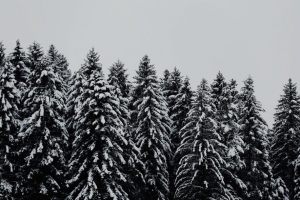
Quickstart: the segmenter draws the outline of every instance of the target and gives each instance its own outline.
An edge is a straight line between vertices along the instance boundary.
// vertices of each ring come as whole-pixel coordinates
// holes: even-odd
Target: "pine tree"
[[[0,97],[1,101],[0,108],[0,199],[11,199],[13,194],[13,187],[15,183],[11,182],[16,180],[14,176],[15,174],[15,163],[12,162],[12,157],[11,153],[14,142],[15,134],[18,130],[19,126],[19,122],[18,109],[17,105],[20,99],[19,92],[15,85],[14,66],[10,62],[6,62],[6,63],[3,67],[0,77]]]
[[[64,88],[66,94],[67,92],[68,84],[67,84],[70,78],[71,74],[70,70],[68,70],[68,65],[69,65],[66,59],[63,55],[58,52],[54,45],[50,45],[47,56],[49,64],[50,62],[56,74],[57,72],[60,78],[61,78],[63,83],[64,83]]]
[[[23,121],[18,136],[19,141],[21,141],[20,148],[18,152],[22,160],[20,168],[23,175],[21,182],[23,187],[21,195],[26,199],[62,199],[65,195],[65,191],[64,174],[66,170],[64,154],[67,144],[68,135],[63,117],[65,112],[65,103],[63,99],[63,91],[61,81],[49,63],[39,57],[30,60],[34,67],[29,79],[29,90],[25,93],[23,113],[26,117]]]
[[[42,48],[39,43],[35,42],[33,44],[29,46],[28,50],[27,59],[27,65],[31,72],[35,70],[41,62],[44,56],[44,52],[43,52]]]
[[[243,147],[244,143],[240,134],[239,133],[238,117],[238,113],[236,109],[237,99],[236,83],[233,79],[229,83],[225,82],[225,78],[221,72],[218,72],[217,76],[211,86],[212,92],[212,102],[216,108],[216,113],[215,113],[217,124],[217,131],[221,138],[222,143],[225,144],[226,148],[224,152],[222,152],[222,156],[226,161],[227,164],[225,168],[222,172],[225,178],[226,185],[228,186],[228,189],[232,191],[232,195],[242,198],[244,195],[245,185],[236,174],[238,170],[244,167],[244,162],[241,160],[240,155],[243,151]]]
[[[233,199],[230,193],[226,190],[223,176],[220,170],[226,164],[221,154],[226,149],[225,145],[221,143],[221,137],[216,131],[217,125],[214,114],[216,110],[211,100],[210,88],[208,86],[207,81],[203,79],[197,89],[197,92],[187,119],[188,122],[181,131],[181,135],[182,141],[176,153],[181,156],[180,165],[177,171],[176,183],[176,191],[175,195],[176,199]]]
[[[16,46],[13,52],[9,55],[9,59],[12,64],[14,67],[14,71],[16,83],[16,87],[23,93],[27,88],[27,84],[26,84],[30,71],[27,67],[25,63],[27,62],[25,52],[21,49],[23,49],[20,44],[19,40],[16,41]]]
[[[194,93],[191,88],[190,86],[189,79],[190,78],[186,77],[183,82],[182,86],[180,88],[178,94],[174,98],[178,100],[173,108],[173,110],[174,114],[170,117],[173,119],[173,132],[172,143],[175,147],[177,149],[180,144],[181,139],[180,136],[180,130],[185,126],[187,122],[188,112],[190,111],[192,104],[192,100]],[[176,150],[174,153],[172,168],[173,166],[173,177],[174,175],[173,184],[174,186],[174,184],[176,176],[176,172],[178,168],[180,160],[180,157],[175,154]],[[175,193],[175,185],[173,191],[173,197]]]
[[[73,142],[73,150],[70,161],[68,165],[69,169],[69,178],[67,182],[72,190],[67,199],[128,199],[128,195],[122,186],[126,182],[126,175],[121,171],[126,162],[124,158],[122,146],[127,144],[122,127],[122,121],[120,112],[118,107],[119,103],[112,93],[112,87],[108,85],[100,69],[93,69],[93,73],[84,71],[90,75],[85,83],[83,92],[79,98],[84,100],[81,108],[74,119],[79,123],[76,126],[75,138]]]
[[[276,109],[276,112],[274,117],[275,121],[273,128],[274,132],[274,139],[272,147],[272,156],[273,172],[276,177],[281,177],[286,184],[289,191],[290,200],[299,198],[294,198],[295,184],[295,165],[299,154],[298,150],[300,141],[300,98],[297,93],[296,84],[293,84],[290,78],[288,82],[284,87],[284,94],[280,98],[279,103]]]
[[[162,90],[165,97],[167,96],[167,93],[164,93],[168,91],[170,80],[169,82],[170,74],[169,70],[166,69],[163,74],[163,78],[160,78],[160,85]]]
[[[188,113],[191,108],[193,95],[194,95],[189,82],[189,78],[187,77],[186,77],[183,82],[181,87],[179,89],[178,94],[173,98],[176,99],[176,103],[173,108],[173,113],[171,117],[171,118],[173,122],[172,128],[173,126],[173,138],[172,136],[173,141],[172,143],[177,147],[179,146],[180,142],[179,131],[184,127],[186,123],[186,119],[188,115]]]
[[[128,74],[126,74],[126,70],[124,68],[124,64],[120,61],[115,62],[109,69],[110,73],[108,75],[108,83],[113,87],[113,91],[114,95],[119,101],[119,108],[121,116],[123,130],[125,134],[125,137],[128,143],[124,148],[124,157],[126,161],[127,161],[123,171],[127,174],[127,182],[130,182],[130,184],[126,183],[123,187],[127,192],[129,196],[129,199],[139,199],[140,188],[143,187],[144,182],[143,178],[144,166],[140,158],[140,153],[133,140],[132,132],[130,131],[129,120],[128,101],[129,103],[129,93],[130,89],[129,88],[131,84],[128,80]]]
[[[117,62],[112,65],[109,69],[110,72],[108,76],[108,82],[112,85],[117,86],[120,90],[121,94],[123,98],[129,98],[130,94],[129,95],[130,91],[131,84],[128,80],[128,74],[126,74],[126,69],[124,69],[124,65],[119,59]]]
[[[170,143],[170,129],[171,121],[167,113],[168,111],[166,103],[159,86],[154,66],[150,64],[150,60],[146,54],[141,61],[137,72],[137,76],[134,77],[136,85],[133,90],[132,95],[131,104],[133,109],[132,116],[133,127],[136,144],[141,149],[141,159],[145,165],[145,172],[144,176],[146,184],[143,188],[141,199],[158,199],[165,200],[169,199],[169,178],[168,167],[170,167],[170,160],[172,157]]]
[[[1,41],[0,44],[0,73],[1,73],[3,68],[5,65],[6,58],[5,57],[5,49],[3,44],[2,43]]]
[[[80,71],[84,76],[87,80],[89,77],[93,72],[93,71],[97,70],[102,72],[102,66],[99,62],[99,57],[100,57],[97,52],[96,53],[93,47],[89,52],[86,57],[85,63],[81,66]]]
[[[80,109],[81,109],[82,101],[79,97],[83,93],[84,89],[83,88],[83,84],[85,80],[80,72],[75,72],[71,79],[69,83],[69,87],[67,95],[66,105],[67,109],[66,114],[66,125],[69,135],[69,147],[66,153],[68,158],[69,158],[70,155],[72,150],[72,143],[75,138],[74,133],[75,135],[77,121],[75,119],[76,116]]]
[[[254,92],[253,79],[250,77],[244,81],[244,87],[242,87],[240,96],[241,110],[242,110],[240,118],[239,123],[241,127],[240,129],[243,140],[245,144],[244,152],[241,156],[245,163],[245,168],[239,170],[238,175],[243,181],[247,186],[247,197],[244,197],[244,199],[254,200],[263,199],[265,200],[272,199],[271,189],[272,177],[271,167],[269,162],[268,143],[267,136],[268,128],[265,121],[263,119],[260,114],[263,110],[259,101],[257,101]]]

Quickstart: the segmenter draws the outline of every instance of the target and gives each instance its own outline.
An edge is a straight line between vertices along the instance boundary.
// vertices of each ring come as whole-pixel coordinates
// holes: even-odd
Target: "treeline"
[[[165,71],[162,78],[158,79],[155,69],[147,55],[143,57],[134,77],[134,82],[130,83],[123,63],[119,60],[110,67],[108,77],[104,76],[98,55],[92,48],[80,69],[72,75],[69,69],[67,60],[52,44],[46,54],[37,42],[30,45],[26,54],[18,40],[12,53],[5,55],[5,47],[0,42],[0,199],[52,199],[155,200],[186,200],[207,200],[211,199],[226,200],[289,200],[300,199],[300,136],[300,98],[296,90],[296,85],[289,79],[276,109],[274,128],[270,130],[261,115],[264,110],[255,96],[252,78],[248,76],[239,92],[236,88],[237,84],[235,80],[226,81],[220,71],[211,85],[203,78],[196,91],[192,91],[188,78],[182,76],[179,70],[175,68],[172,72]]]

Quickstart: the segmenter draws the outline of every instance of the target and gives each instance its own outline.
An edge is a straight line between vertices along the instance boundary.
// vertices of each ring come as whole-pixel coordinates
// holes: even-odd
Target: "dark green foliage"
[[[274,134],[272,149],[272,156],[273,172],[275,177],[281,177],[284,182],[289,190],[290,199],[298,199],[294,197],[295,193],[295,173],[296,161],[299,155],[299,151],[298,151],[300,140],[300,97],[298,96],[296,84],[293,84],[290,78],[288,82],[283,88],[284,94],[280,98],[279,103],[276,109],[276,112],[274,116],[275,122],[273,128]]]
[[[139,68],[135,77],[135,86],[132,93],[131,106],[132,112],[131,119],[133,123],[133,134],[135,138],[136,145],[140,148],[142,161],[145,165],[145,172],[144,177],[146,184],[142,189],[141,196],[140,198],[145,200],[156,199],[160,199],[165,200],[169,199],[169,176],[168,169],[170,161],[172,157],[170,143],[170,128],[171,122],[167,113],[168,111],[166,103],[159,86],[156,75],[156,72],[153,65],[151,65],[148,57],[146,54],[140,63]]]
[[[260,114],[263,110],[259,101],[257,101],[254,92],[253,79],[250,77],[244,81],[244,86],[241,91],[240,98],[241,110],[239,122],[240,126],[240,131],[243,140],[245,144],[244,148],[244,152],[241,156],[245,163],[245,168],[239,170],[238,175],[247,186],[247,197],[244,197],[244,199],[254,200],[261,199],[267,200],[272,198],[272,193],[271,189],[272,177],[271,167],[269,161],[268,147],[269,143],[267,138],[268,130],[266,123],[263,119]]]
[[[24,92],[27,88],[27,82],[30,71],[26,65],[27,61],[27,59],[25,53],[20,45],[20,44],[19,40],[17,40],[16,45],[13,52],[9,55],[9,59],[13,66],[14,70],[14,74],[16,82],[15,84],[18,89],[22,92]]]
[[[64,178],[64,174],[66,170],[65,165],[64,151],[66,151],[68,135],[63,117],[65,112],[65,103],[63,99],[63,92],[62,83],[58,76],[46,61],[39,58],[35,58],[30,61],[35,65],[29,79],[29,89],[26,93],[24,99],[24,104],[23,113],[27,116],[23,121],[18,137],[20,143],[20,147],[18,153],[20,156],[20,169],[22,174],[22,178],[20,182],[22,188],[21,193],[22,198],[27,199],[60,199],[64,198],[66,192]]]
[[[68,167],[69,167],[68,179],[67,183],[71,189],[67,199],[128,199],[128,195],[122,186],[127,182],[126,176],[122,171],[126,161],[123,155],[123,147],[128,144],[122,129],[122,125],[121,114],[118,107],[119,101],[113,95],[112,86],[109,86],[100,70],[94,70],[92,74],[89,72],[89,78],[85,81],[83,93],[79,97],[82,101],[82,107],[77,113],[75,119],[77,121],[75,134],[73,144],[72,142],[73,149]]]
[[[144,184],[144,180],[143,176],[144,172],[144,165],[140,159],[141,155],[133,140],[132,132],[131,132],[129,124],[128,125],[129,119],[129,115],[128,108],[130,83],[128,80],[128,74],[126,74],[126,70],[124,68],[124,64],[119,60],[109,68],[110,73],[108,75],[108,83],[113,87],[113,91],[114,95],[119,101],[119,108],[121,116],[123,130],[125,134],[124,138],[125,137],[129,144],[123,147],[124,151],[124,157],[127,162],[126,163],[123,170],[126,175],[127,182],[123,186],[124,190],[128,193],[130,199],[140,199],[139,194],[141,190],[142,185]]]
[[[17,105],[20,99],[19,92],[15,85],[15,79],[14,75],[13,66],[10,62],[6,62],[2,69],[0,77],[0,97],[1,101],[0,108],[0,198],[9,199],[13,196],[13,189],[16,178],[15,176],[16,170],[12,152],[15,146],[14,139],[18,130],[19,126],[19,122],[18,109]]]
[[[196,96],[192,104],[192,107],[188,115],[187,123],[181,131],[181,136],[182,140],[176,154],[180,155],[181,158],[177,172],[176,183],[176,191],[175,195],[176,199],[188,199],[192,200],[197,199],[233,199],[229,191],[225,187],[224,178],[220,170],[227,164],[222,157],[222,153],[226,147],[221,141],[221,138],[216,131],[217,125],[214,114],[215,114],[216,109],[212,103],[211,98],[210,90],[207,84],[207,81],[203,79],[197,89]]]
[[[100,57],[97,52],[95,52],[94,48],[92,48],[87,55],[85,61],[85,63],[81,66],[80,71],[86,78],[87,80],[89,77],[95,70],[100,71],[102,70],[102,66],[99,62],[99,57]]]

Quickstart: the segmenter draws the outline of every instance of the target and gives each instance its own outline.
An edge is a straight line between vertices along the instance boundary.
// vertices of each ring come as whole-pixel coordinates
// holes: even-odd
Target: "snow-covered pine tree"
[[[13,52],[9,55],[9,59],[12,64],[14,67],[14,74],[16,83],[15,84],[18,89],[23,93],[27,89],[27,85],[26,83],[28,79],[30,72],[29,68],[27,67],[25,63],[27,63],[26,58],[27,60],[25,53],[22,49],[23,49],[20,44],[19,40],[17,40],[16,43],[16,47],[15,47]]]
[[[121,116],[122,121],[122,125],[125,136],[124,136],[129,143],[124,147],[124,157],[127,162],[124,167],[124,171],[127,176],[127,183],[123,186],[129,196],[129,199],[139,199],[140,188],[143,187],[144,182],[143,181],[143,171],[144,167],[142,162],[140,159],[140,153],[133,140],[132,132],[131,132],[129,124],[129,113],[128,108],[130,85],[131,85],[128,79],[128,74],[126,74],[126,70],[124,68],[124,64],[119,60],[109,68],[110,73],[108,75],[108,83],[113,87],[113,91],[114,95],[119,101],[119,108]]]
[[[168,73],[167,69],[164,73],[164,77],[162,80],[163,85],[164,85],[163,89],[163,93],[166,99],[169,112],[168,113],[169,116],[172,121],[172,125],[171,127],[172,129],[170,138],[171,140],[171,146],[172,154],[174,155],[179,144],[178,145],[179,132],[174,131],[174,127],[177,119],[172,119],[174,112],[175,114],[174,109],[175,105],[177,102],[176,96],[177,96],[182,85],[182,77],[180,71],[175,67],[173,72],[172,72],[168,74]],[[175,173],[173,169],[174,169],[176,164],[172,162],[170,168],[169,166],[170,187],[171,199],[173,199],[175,191],[174,183],[175,179]]]
[[[275,177],[281,177],[289,190],[289,196],[291,200],[299,198],[294,198],[295,192],[295,173],[296,161],[299,155],[298,151],[300,140],[300,97],[298,96],[296,84],[295,85],[290,78],[288,82],[283,88],[284,94],[280,98],[278,106],[277,104],[276,112],[274,116],[275,122],[273,128],[274,134],[273,132],[274,137],[272,147],[272,156],[273,172]]]
[[[60,74],[63,79],[65,83],[68,83],[69,82],[72,75],[71,70],[69,68],[69,64],[66,57],[62,54],[60,54],[58,55],[59,61],[58,66],[60,66]]]
[[[186,77],[183,82],[182,86],[180,88],[178,93],[175,98],[178,99],[175,101],[177,101],[174,107],[173,108],[173,114],[171,117],[173,120],[173,125],[172,130],[173,128],[173,133],[172,144],[176,147],[176,151],[180,143],[181,139],[180,138],[180,130],[186,125],[187,121],[188,112],[190,111],[192,103],[192,99],[194,94],[190,86],[189,79],[190,78]],[[179,154],[177,157],[174,151],[173,164],[172,169],[173,167],[173,177],[174,175],[173,184],[174,187],[173,192],[173,197],[175,193],[175,184],[174,184],[176,176],[176,172],[178,168],[180,160]]]
[[[70,185],[71,191],[67,198],[68,199],[128,199],[128,195],[122,186],[127,182],[126,175],[122,172],[123,166],[126,162],[123,155],[123,151],[122,147],[127,144],[122,127],[122,122],[118,99],[113,96],[112,87],[108,84],[99,68],[90,72],[84,71],[90,75],[84,83],[84,90],[79,99],[84,100],[81,108],[78,112],[75,118],[77,122],[75,136],[73,143],[73,150],[70,161],[68,165],[69,169],[69,176],[67,184]]]
[[[169,87],[169,83],[170,73],[168,69],[166,69],[163,74],[163,78],[160,78],[160,83],[159,83],[163,92],[163,93],[165,97],[167,96],[167,92],[169,91],[167,91]]]
[[[180,135],[179,133],[186,123],[187,114],[191,108],[192,102],[192,100],[194,93],[191,88],[188,77],[186,77],[183,82],[181,87],[179,89],[178,93],[174,98],[176,99],[176,103],[173,108],[173,113],[171,117],[173,124],[172,128],[173,128],[173,139],[172,143],[177,147],[179,146],[180,142]]]
[[[168,104],[169,112],[169,116],[171,117],[174,113],[173,109],[176,103],[177,103],[177,99],[175,98],[178,93],[179,93],[179,89],[181,88],[183,80],[182,81],[182,77],[180,72],[175,66],[173,73],[172,71],[168,80],[169,82],[169,87],[167,93],[166,99]]]
[[[229,83],[225,82],[225,78],[221,72],[218,72],[217,77],[211,85],[212,95],[212,102],[217,110],[215,114],[217,123],[217,131],[221,138],[222,143],[227,147],[223,153],[222,151],[222,156],[226,161],[227,165],[225,166],[225,170],[221,170],[225,178],[225,183],[229,190],[231,190],[233,196],[236,196],[236,199],[244,197],[244,191],[246,190],[245,185],[241,179],[236,174],[238,170],[244,167],[244,162],[240,158],[240,154],[244,152],[242,148],[244,144],[241,136],[239,132],[238,117],[238,113],[236,109],[237,99],[236,83],[233,79]]]
[[[83,84],[85,80],[80,72],[75,72],[69,82],[69,86],[66,103],[67,108],[66,115],[66,125],[69,135],[69,147],[66,153],[68,159],[70,155],[72,150],[72,143],[74,139],[74,135],[76,130],[76,126],[77,122],[76,122],[75,118],[80,109],[81,109],[82,101],[79,97],[83,93],[84,89],[83,88]]]
[[[197,89],[196,95],[192,103],[192,107],[188,115],[187,123],[180,132],[182,140],[180,145],[177,150],[176,154],[180,155],[181,159],[179,165],[176,175],[176,188],[175,199],[233,199],[231,195],[225,187],[224,179],[220,169],[226,165],[225,161],[222,157],[222,152],[224,152],[226,147],[221,142],[221,138],[217,132],[216,133],[217,124],[214,117],[216,111],[211,99],[210,89],[205,79],[203,79]]]
[[[33,44],[29,46],[27,56],[27,67],[29,68],[31,72],[35,70],[35,69],[41,62],[43,58],[44,54],[42,48],[39,43],[35,42]]]
[[[66,59],[63,55],[59,53],[53,44],[51,44],[49,49],[48,52],[47,57],[49,64],[50,62],[56,74],[57,72],[59,76],[64,84],[65,95],[67,92],[68,86],[68,82],[70,78],[71,74],[70,70],[68,70],[68,63]]]
[[[80,71],[83,75],[86,78],[84,79],[89,79],[89,76],[96,70],[101,71],[102,74],[102,66],[100,62],[99,64],[99,57],[100,57],[96,51],[92,48],[87,55],[85,61],[85,63],[81,66]]]
[[[131,119],[133,123],[136,145],[141,149],[141,159],[145,165],[145,172],[144,176],[146,184],[142,189],[141,195],[141,199],[148,200],[152,199],[169,200],[169,176],[168,169],[170,161],[172,157],[170,143],[170,129],[171,121],[168,115],[168,109],[157,79],[156,72],[153,65],[150,64],[150,60],[146,54],[140,62],[139,69],[135,77],[135,86],[132,93],[131,105],[133,110]]]
[[[5,55],[5,50],[4,46],[2,42],[0,42],[0,74],[2,71],[2,69],[5,65],[6,58]]]
[[[29,199],[60,199],[64,198],[65,189],[64,174],[66,170],[64,154],[67,144],[68,135],[63,117],[65,112],[65,103],[63,99],[63,90],[61,81],[48,62],[40,57],[36,57],[32,61],[34,67],[29,79],[29,88],[26,93],[24,99],[24,105],[23,112],[27,117],[23,120],[18,137],[21,144],[18,153],[22,161],[20,168],[23,175],[21,180],[22,192],[21,191],[22,198]]]
[[[117,62],[112,65],[109,69],[110,73],[108,75],[108,80],[109,84],[116,86],[120,89],[120,90],[122,97],[127,98],[129,98],[129,96],[131,84],[128,79],[128,74],[126,74],[126,69],[124,69],[124,65],[119,59]]]
[[[12,145],[14,145],[14,139],[19,127],[18,106],[20,98],[20,94],[18,90],[15,85],[14,66],[10,62],[6,62],[2,69],[0,76],[0,97],[1,101],[0,108],[0,199],[12,199],[13,193],[13,188],[15,183],[11,182],[16,180],[15,175],[15,163],[11,159],[12,155],[11,154],[12,149]]]
[[[264,111],[261,106],[260,102],[256,98],[254,94],[254,89],[252,77],[248,77],[244,82],[244,86],[242,87],[241,92],[239,96],[240,100],[240,105],[242,112],[239,114],[241,115],[239,120],[240,130],[244,144],[244,152],[241,156],[245,163],[245,168],[239,170],[238,175],[243,181],[247,186],[247,196],[242,199],[256,200],[260,199],[267,200],[272,199],[272,190],[271,192],[272,176],[271,167],[269,162],[268,141],[267,136],[268,128],[266,123],[262,117],[260,113]]]

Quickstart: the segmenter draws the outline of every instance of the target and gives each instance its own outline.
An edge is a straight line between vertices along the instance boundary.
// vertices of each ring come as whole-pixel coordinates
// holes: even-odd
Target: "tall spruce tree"
[[[101,71],[102,74],[102,66],[100,62],[99,64],[99,57],[100,57],[97,52],[96,52],[94,48],[92,48],[87,55],[85,61],[83,65],[81,66],[80,71],[87,80],[91,74],[96,70]]]
[[[64,154],[67,144],[68,135],[63,117],[65,112],[65,103],[63,99],[63,90],[61,81],[49,63],[39,57],[30,60],[34,67],[29,79],[29,88],[25,95],[23,112],[26,117],[23,121],[18,136],[21,144],[18,153],[22,160],[20,168],[23,175],[20,183],[23,187],[21,195],[25,199],[60,199],[64,198],[65,189],[64,174],[66,170]]]
[[[181,87],[179,89],[178,94],[173,98],[176,99],[176,103],[173,108],[172,110],[173,114],[172,114],[171,118],[173,122],[172,129],[173,127],[173,138],[172,143],[177,147],[179,146],[180,142],[180,133],[179,135],[180,130],[184,127],[187,122],[186,119],[188,115],[189,110],[191,109],[192,101],[192,100],[194,93],[191,88],[188,77],[186,77],[183,82]]]
[[[16,82],[15,84],[18,89],[23,93],[27,88],[27,86],[26,82],[27,82],[30,71],[26,65],[27,61],[25,53],[22,49],[23,49],[20,44],[19,40],[17,40],[16,43],[16,47],[15,47],[13,52],[9,55],[9,59],[12,64],[14,67],[14,74]]]
[[[0,73],[1,73],[3,68],[5,65],[6,58],[5,55],[5,50],[4,46],[2,42],[0,42]]]
[[[68,158],[69,158],[70,155],[72,150],[72,145],[71,145],[73,141],[75,136],[76,126],[77,122],[75,118],[80,109],[81,109],[82,101],[79,97],[84,90],[83,88],[83,84],[85,81],[81,72],[75,72],[71,79],[70,79],[68,92],[67,95],[66,105],[67,109],[66,114],[66,125],[69,135],[69,147],[66,153]]]
[[[126,175],[122,172],[123,166],[126,162],[123,153],[124,149],[122,147],[128,143],[124,136],[122,118],[119,108],[119,100],[115,98],[111,87],[104,78],[101,69],[92,69],[92,72],[84,71],[90,75],[84,83],[84,89],[79,98],[83,101],[82,106],[75,118],[77,122],[75,134],[75,138],[72,144],[73,150],[70,161],[68,165],[69,169],[69,176],[67,182],[72,190],[66,199],[128,199],[128,195],[123,187],[126,181]]]
[[[238,170],[244,167],[244,163],[242,159],[241,161],[240,155],[243,151],[243,147],[244,143],[241,136],[239,132],[239,128],[238,121],[239,120],[238,113],[236,109],[237,99],[236,83],[233,79],[229,83],[225,82],[225,78],[221,72],[218,72],[217,76],[211,86],[212,92],[212,102],[217,110],[215,114],[217,123],[217,131],[221,138],[222,143],[225,144],[226,148],[224,152],[222,152],[222,157],[226,160],[227,164],[225,167],[225,170],[221,170],[225,178],[226,185],[232,193],[232,195],[236,196],[236,199],[244,197],[244,191],[246,190],[246,186],[236,174]]]
[[[64,87],[65,93],[67,93],[68,85],[68,81],[70,80],[71,74],[70,70],[68,69],[68,65],[69,65],[66,58],[61,54],[58,52],[54,45],[50,45],[50,47],[47,54],[48,62],[51,63],[55,73],[58,73],[59,77],[61,78],[63,83],[64,83]]]
[[[124,167],[124,171],[128,177],[126,181],[131,183],[127,183],[123,186],[129,195],[129,199],[139,199],[140,188],[143,187],[144,182],[143,175],[144,166],[140,158],[140,153],[133,140],[132,132],[130,131],[129,120],[128,101],[129,103],[129,93],[130,89],[129,88],[131,84],[128,80],[128,74],[126,74],[126,70],[124,68],[124,64],[119,60],[109,68],[110,73],[108,75],[108,83],[113,87],[113,91],[114,95],[119,101],[119,108],[121,116],[122,122],[123,130],[125,134],[125,137],[128,143],[124,148],[124,157],[127,162]]]
[[[275,177],[281,177],[286,184],[289,191],[289,196],[291,200],[300,198],[294,198],[295,194],[295,173],[296,161],[299,155],[298,151],[300,140],[300,97],[298,96],[296,84],[295,85],[290,78],[288,82],[283,88],[284,94],[280,98],[278,106],[277,104],[276,112],[274,116],[275,122],[273,128],[274,134],[273,132],[274,138],[272,146],[272,156],[273,172]]]
[[[164,77],[160,78],[160,85],[162,90],[165,97],[169,94],[167,94],[169,87],[169,83],[170,83],[169,79],[170,77],[170,73],[168,69],[166,69],[163,74],[163,76]]]
[[[220,169],[226,165],[225,161],[222,157],[222,152],[226,149],[225,145],[221,143],[221,136],[216,132],[217,124],[215,120],[215,115],[216,109],[211,100],[210,88],[208,86],[207,81],[203,79],[197,89],[196,95],[187,119],[188,122],[181,131],[181,135],[182,141],[176,153],[181,156],[180,164],[177,171],[176,184],[176,191],[175,195],[176,199],[234,199],[225,187],[224,179]]]
[[[245,163],[245,168],[239,170],[238,174],[239,176],[247,186],[247,197],[244,197],[244,199],[255,200],[261,199],[266,200],[272,199],[272,190],[271,192],[272,176],[271,167],[269,162],[268,141],[267,136],[268,128],[266,123],[262,117],[260,113],[264,111],[261,106],[260,102],[256,98],[254,94],[254,90],[253,81],[251,76],[244,81],[244,85],[241,90],[240,98],[241,110],[239,123],[241,127],[240,129],[243,140],[245,144],[244,152],[241,156]]]
[[[0,97],[1,101],[0,108],[0,199],[12,199],[13,193],[13,186],[14,188],[16,178],[14,177],[16,172],[15,169],[15,164],[12,160],[12,152],[14,143],[14,139],[18,130],[19,126],[18,106],[20,98],[20,94],[18,90],[15,85],[14,66],[10,62],[6,62],[2,69],[0,76]]]
[[[35,69],[41,62],[43,58],[44,54],[42,48],[39,43],[35,42],[33,44],[29,46],[28,50],[27,59],[27,65],[31,72],[35,70]]]
[[[132,116],[133,127],[136,144],[140,149],[141,153],[141,159],[145,165],[145,172],[144,176],[146,184],[141,193],[141,199],[158,199],[165,200],[169,199],[169,178],[168,167],[170,167],[170,160],[172,157],[170,143],[170,129],[171,121],[168,115],[168,109],[157,79],[156,72],[153,65],[150,64],[150,60],[147,55],[142,58],[139,66],[139,70],[137,72],[137,76],[134,77],[136,85],[133,90],[132,95],[131,103],[133,111],[131,116]]]

